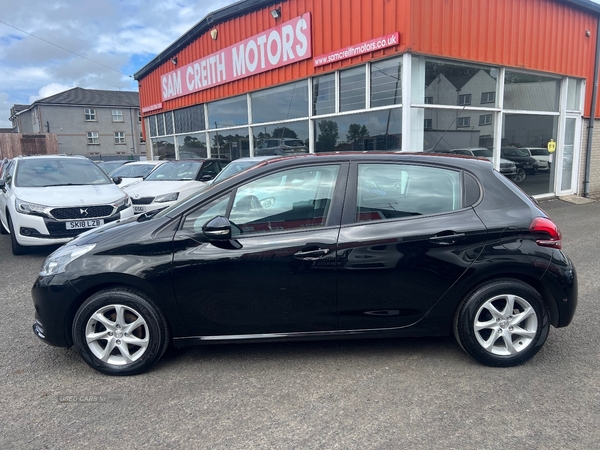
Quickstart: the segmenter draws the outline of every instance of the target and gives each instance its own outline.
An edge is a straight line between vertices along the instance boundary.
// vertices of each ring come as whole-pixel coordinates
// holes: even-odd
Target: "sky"
[[[210,13],[235,2],[234,0],[0,0],[0,128],[11,128],[10,109],[14,104],[30,104],[35,101],[75,87],[110,90],[128,90],[137,91],[137,83],[132,76],[159,53]]]

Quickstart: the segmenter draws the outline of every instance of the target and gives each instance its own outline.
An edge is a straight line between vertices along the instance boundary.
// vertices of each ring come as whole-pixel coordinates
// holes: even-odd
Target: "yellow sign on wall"
[[[550,139],[550,140],[547,145],[547,149],[549,153],[554,153],[556,149],[556,141],[555,143],[554,139]]]

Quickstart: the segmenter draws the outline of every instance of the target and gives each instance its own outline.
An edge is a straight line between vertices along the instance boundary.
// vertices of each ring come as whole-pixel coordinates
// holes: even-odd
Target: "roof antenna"
[[[456,116],[455,118],[444,132],[440,137],[434,146],[431,150],[428,151],[433,152],[437,146],[441,141],[444,137],[445,135],[454,124],[458,118],[466,108],[466,105],[465,105]]]

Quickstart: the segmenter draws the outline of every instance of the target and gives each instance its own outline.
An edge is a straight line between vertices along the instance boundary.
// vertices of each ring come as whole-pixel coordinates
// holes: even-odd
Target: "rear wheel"
[[[518,183],[524,181],[526,177],[526,173],[524,169],[520,168],[517,168],[516,173],[512,178],[514,182]]]
[[[548,311],[539,293],[531,286],[519,280],[513,279],[501,279],[483,285],[467,297],[458,309],[454,322],[454,334],[463,349],[474,358],[485,365],[503,367],[519,365],[531,359],[542,347],[547,337],[550,325]]]
[[[157,307],[137,291],[124,288],[113,288],[96,293],[83,303],[76,314],[72,328],[73,340],[78,352],[85,362],[93,368],[107,375],[134,375],[145,371],[158,361],[165,351],[169,342],[169,333],[166,321]]]
[[[13,255],[22,255],[26,253],[27,247],[22,245],[17,241],[16,234],[10,215],[7,214],[7,220],[9,227],[10,234],[11,238],[12,250]]]

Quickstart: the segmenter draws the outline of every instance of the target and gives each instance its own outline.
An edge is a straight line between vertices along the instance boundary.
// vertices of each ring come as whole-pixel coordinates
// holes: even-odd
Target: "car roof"
[[[135,161],[128,164],[130,164],[134,165],[147,164],[151,164],[155,165],[160,164],[167,162],[168,161],[162,160],[147,160],[143,161]]]

